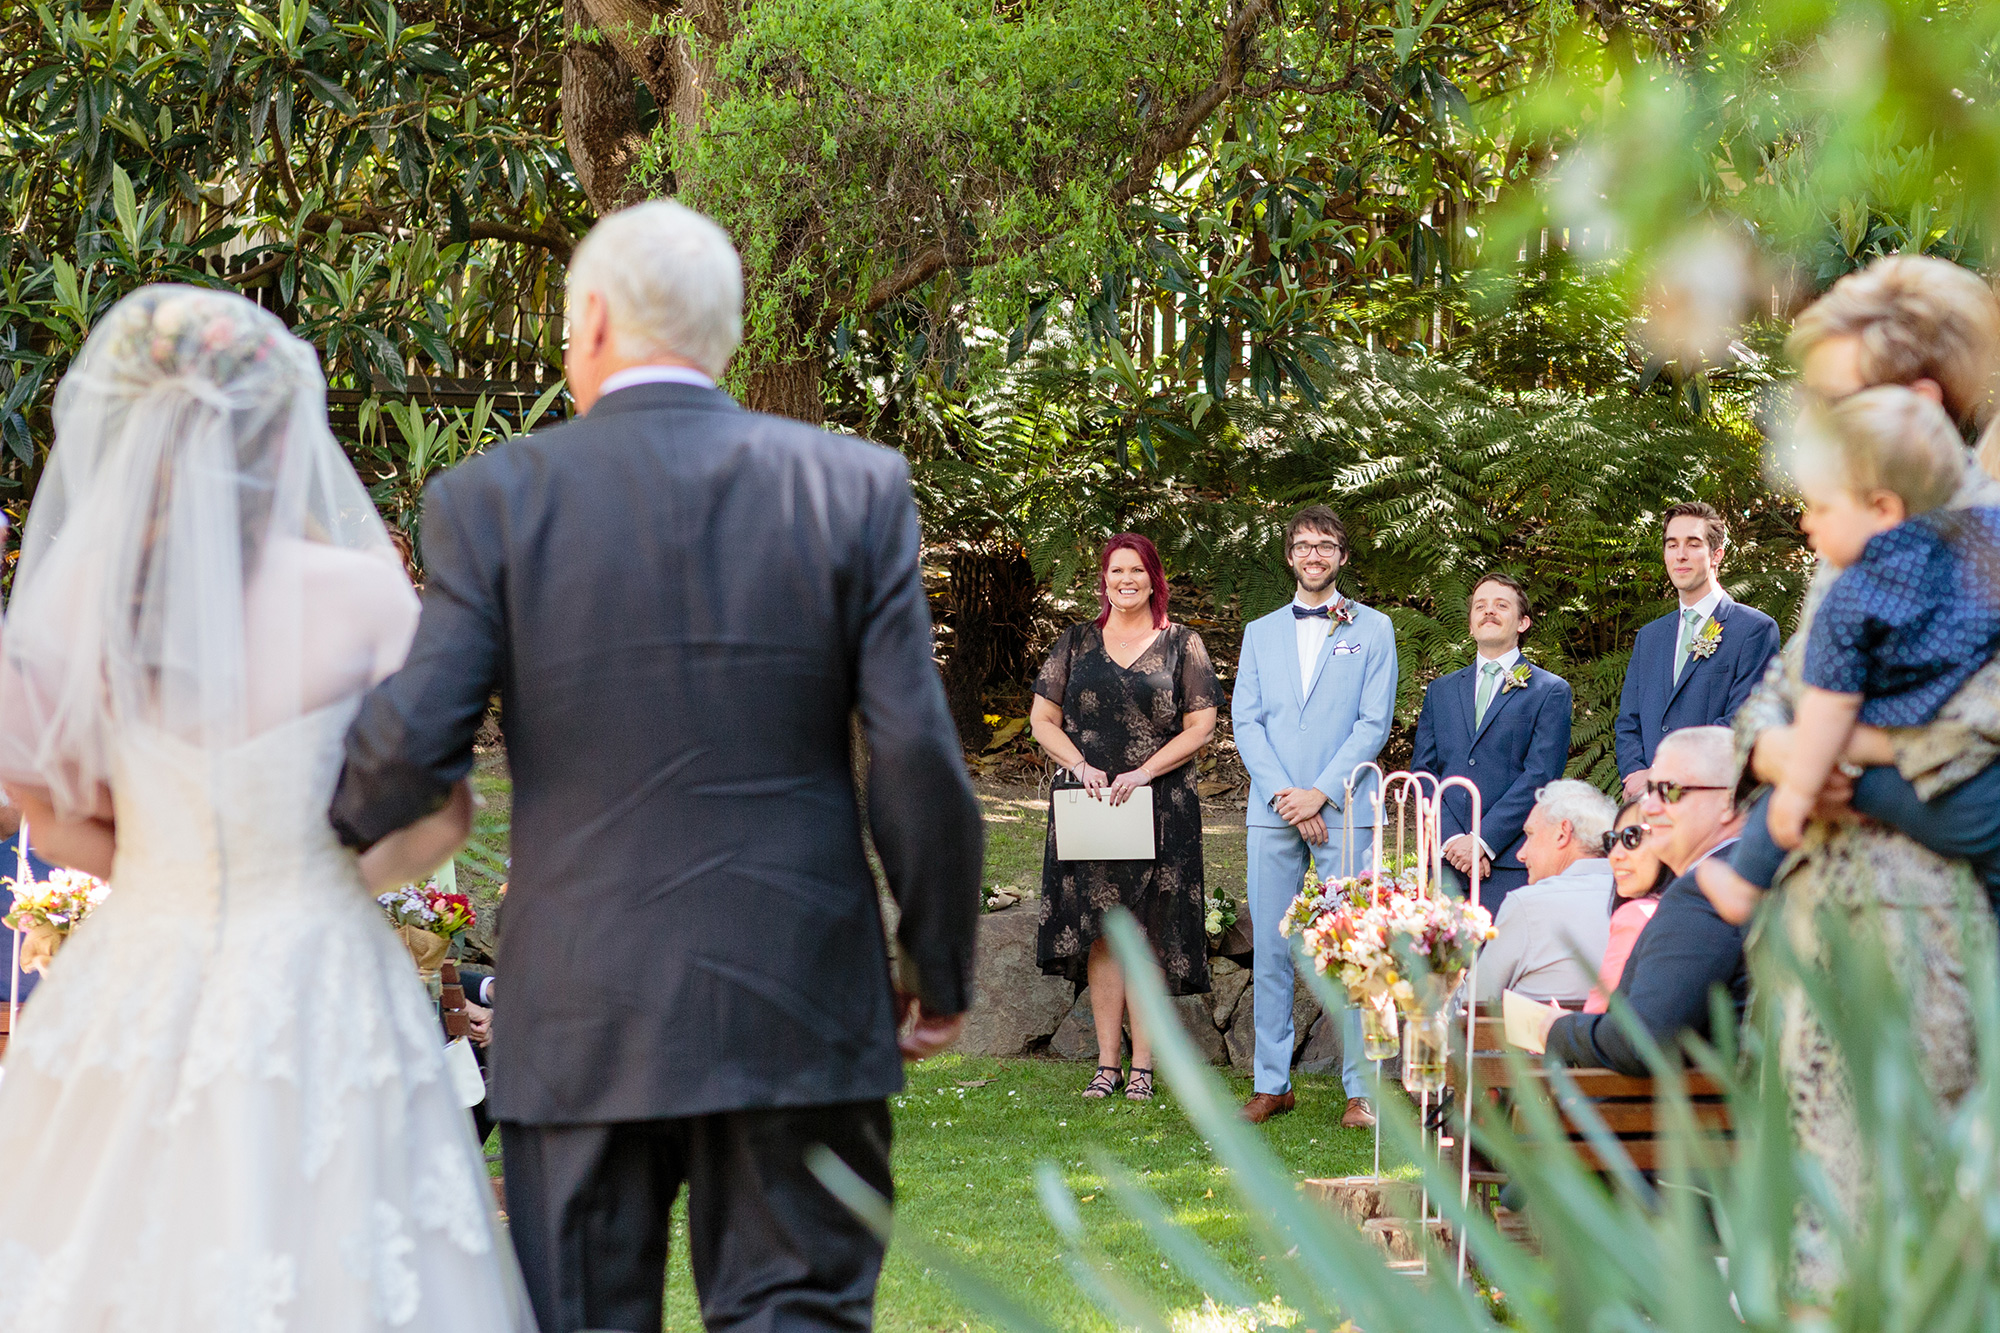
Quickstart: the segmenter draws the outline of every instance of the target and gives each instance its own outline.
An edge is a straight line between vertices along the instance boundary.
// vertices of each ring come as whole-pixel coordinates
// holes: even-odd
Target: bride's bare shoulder
[[[274,542],[266,558],[278,569],[288,569],[297,575],[301,591],[310,603],[335,603],[360,611],[414,621],[420,603],[394,550],[363,551],[285,537]]]

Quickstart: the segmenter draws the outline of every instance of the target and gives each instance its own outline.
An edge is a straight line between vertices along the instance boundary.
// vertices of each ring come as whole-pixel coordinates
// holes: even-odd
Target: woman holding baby
[[[1918,1069],[1941,1109],[1953,1106],[1973,1084],[1978,1057],[1965,959],[1995,947],[1992,918],[1966,857],[1982,849],[1939,837],[1945,826],[1922,802],[1976,786],[2000,749],[2000,666],[1991,661],[2000,619],[1991,598],[1963,594],[1993,587],[1991,570],[1977,568],[1994,534],[2000,486],[1969,462],[1960,435],[1987,422],[2000,356],[2000,303],[1977,275],[1939,259],[1896,255],[1845,278],[1799,318],[1788,344],[1811,394],[1790,461],[1806,506],[1803,524],[1823,559],[1792,639],[1735,719],[1746,790],[1766,782],[1775,790],[1751,812],[1741,855],[1704,873],[1703,886],[1725,917],[1746,918],[1764,882],[1784,893],[1774,924],[1804,961],[1828,963],[1822,925],[1838,917],[1851,937],[1879,940],[1888,966],[1906,987]],[[1847,1076],[1812,1006],[1789,987],[1779,1048],[1799,1141],[1825,1172],[1844,1211],[1855,1218],[1864,1204],[1869,1171]],[[1802,1208],[1795,1234],[1793,1292],[1803,1303],[1829,1305],[1839,1284],[1839,1259],[1826,1219]],[[1858,799],[1851,773],[1869,764],[1868,770]]]

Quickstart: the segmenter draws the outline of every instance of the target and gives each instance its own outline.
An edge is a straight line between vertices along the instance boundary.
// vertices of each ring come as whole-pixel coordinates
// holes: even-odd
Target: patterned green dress
[[[1837,913],[1855,939],[1874,936],[1907,992],[1919,1070],[1938,1108],[1948,1112],[1974,1084],[1977,1067],[1976,1031],[1965,965],[1970,950],[1996,948],[1992,914],[1968,867],[1945,859],[1883,825],[1859,818],[1837,824],[1815,823],[1773,887],[1782,893],[1778,912],[1762,919],[1759,932],[1781,927],[1800,960],[1825,964],[1822,924]],[[1777,989],[1781,1010],[1780,1061],[1798,1143],[1823,1169],[1843,1210],[1855,1217],[1865,1203],[1870,1174],[1848,1083],[1837,1052],[1794,983]],[[2000,754],[2000,667],[1999,661],[1978,672],[1927,726],[1894,732],[1899,769],[1925,797],[1982,768]],[[1768,728],[1789,724],[1802,688],[1801,673],[1807,629],[1830,579],[1824,570],[1808,595],[1799,627],[1735,719],[1739,764],[1747,766],[1756,738]],[[1823,1306],[1839,1288],[1839,1256],[1826,1221],[1811,1208],[1801,1208],[1795,1227],[1792,1284],[1799,1299]],[[1759,933],[1749,941],[1754,973],[1767,971],[1768,941]]]

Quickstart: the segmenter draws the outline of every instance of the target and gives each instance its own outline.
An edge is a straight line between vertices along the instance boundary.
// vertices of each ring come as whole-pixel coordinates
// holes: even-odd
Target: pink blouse
[[[1627,961],[1638,938],[1659,905],[1657,895],[1624,901],[1611,916],[1608,944],[1600,967],[1597,986],[1593,989],[1584,1007],[1585,1013],[1605,1013],[1608,1009],[1608,996],[1619,984]]]

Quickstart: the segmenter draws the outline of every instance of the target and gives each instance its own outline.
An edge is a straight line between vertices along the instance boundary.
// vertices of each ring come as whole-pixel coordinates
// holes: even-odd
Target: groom
[[[1244,1119],[1257,1124],[1294,1109],[1289,1073],[1295,1047],[1293,955],[1279,925],[1302,883],[1309,855],[1326,881],[1367,867],[1368,831],[1375,824],[1375,784],[1369,774],[1356,784],[1351,811],[1343,811],[1347,780],[1356,766],[1375,759],[1391,727],[1399,670],[1393,628],[1386,615],[1341,596],[1334,583],[1349,551],[1343,523],[1326,505],[1310,505],[1288,521],[1284,548],[1297,585],[1293,601],[1252,623],[1245,632],[1232,699],[1233,733],[1252,784],[1247,814],[1248,898],[1254,937],[1254,1093],[1243,1109]],[[1341,1124],[1351,1128],[1374,1124],[1357,1010],[1349,1009],[1343,1021],[1342,1079],[1349,1101]],[[1343,839],[1344,820],[1355,826],[1353,847]]]
[[[687,1186],[690,1259],[708,1329],[869,1329],[883,1247],[807,1169],[806,1150],[824,1144],[879,1192],[890,1192],[890,1095],[902,1087],[902,1067],[951,1043],[969,1006],[982,828],[935,666],[906,463],[890,450],[743,410],[714,384],[741,337],[742,281],[738,256],[715,224],[674,202],[654,201],[604,218],[577,250],[569,277],[568,379],[581,420],[498,447],[431,484],[424,513],[425,607],[407,665],[365,699],[331,815],[345,843],[363,847],[436,808],[471,766],[474,734],[496,692],[514,783],[512,875],[497,966],[507,980],[493,1020],[490,1109],[501,1123],[512,1232],[542,1333],[660,1329],[671,1210]],[[867,733],[869,828],[900,917],[894,979],[856,809],[849,720],[857,710]]]

